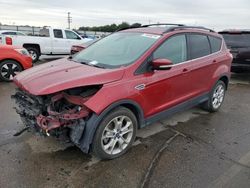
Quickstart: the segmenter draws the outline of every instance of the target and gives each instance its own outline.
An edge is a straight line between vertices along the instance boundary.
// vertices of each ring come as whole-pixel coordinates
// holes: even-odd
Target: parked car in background
[[[71,48],[71,55],[72,55],[79,52],[83,50],[94,43],[98,41],[100,39],[94,39],[96,40],[92,40],[80,45],[73,45]]]
[[[10,30],[0,30],[0,35],[13,35],[26,36],[26,34],[22,32],[18,31]]]
[[[69,55],[71,50],[72,45],[75,45],[84,43],[91,40],[92,39],[84,39],[74,31],[66,29],[57,29],[49,27],[44,27],[46,28],[41,29],[39,33],[40,36],[18,36],[20,35],[12,36],[3,36],[2,41],[3,44],[18,46],[20,46],[26,48],[29,52],[34,62],[38,61],[39,57],[42,55],[51,55],[49,56],[58,55]]]
[[[15,75],[19,73],[24,70],[32,67],[32,59],[29,54],[27,50],[23,48],[16,47],[7,45],[0,45],[0,80],[7,81],[12,81]]]
[[[94,40],[102,38],[100,35],[90,35],[86,34],[82,34],[80,35],[84,38],[93,39]]]
[[[27,35],[23,33],[23,32],[11,30],[0,30],[0,45],[2,42],[2,35],[14,35],[25,36]]]
[[[135,138],[137,130],[179,111],[201,104],[203,108],[211,112],[217,112],[222,104],[229,81],[232,56],[227,48],[221,35],[207,28],[187,26],[175,24],[155,24],[133,29],[128,29],[114,33],[95,43],[84,50],[71,57],[58,60],[35,67],[16,76],[14,80],[19,89],[13,97],[16,101],[17,111],[26,126],[35,130],[43,135],[61,137],[72,142],[84,152],[90,152],[102,159],[111,159],[121,156],[130,148]]]
[[[250,69],[250,30],[227,30],[219,32],[223,36],[228,47],[233,55],[232,72],[238,72],[249,71]]]

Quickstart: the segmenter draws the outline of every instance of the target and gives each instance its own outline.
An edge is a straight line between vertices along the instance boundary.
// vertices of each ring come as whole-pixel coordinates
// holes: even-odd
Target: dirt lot
[[[110,161],[100,161],[88,155],[83,154],[77,147],[69,147],[57,142],[52,138],[45,138],[26,133],[18,137],[12,137],[22,126],[19,118],[12,108],[13,104],[10,97],[16,87],[11,83],[0,82],[0,105],[1,109],[0,120],[0,187],[106,187],[209,187],[213,188],[220,187],[235,187],[246,188],[250,187],[250,92],[250,74],[233,75],[223,108],[217,113],[211,114],[196,108],[177,114],[168,120],[164,120],[139,131],[136,142],[131,150],[120,158]]]

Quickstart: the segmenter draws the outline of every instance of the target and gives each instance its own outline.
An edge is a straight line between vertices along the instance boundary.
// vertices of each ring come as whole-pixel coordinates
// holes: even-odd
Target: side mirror
[[[171,69],[173,64],[171,60],[167,59],[156,59],[152,61],[152,65],[154,70],[167,70]]]

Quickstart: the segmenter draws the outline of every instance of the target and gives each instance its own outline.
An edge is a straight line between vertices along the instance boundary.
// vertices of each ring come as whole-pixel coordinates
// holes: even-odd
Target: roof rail
[[[165,26],[163,25],[168,26],[176,26],[180,27],[181,26],[186,26],[184,24],[180,24],[166,23],[159,23],[157,24],[152,24],[144,25],[137,27],[130,27],[132,26],[128,27],[122,28],[116,30],[115,32],[116,32],[129,29],[140,28],[148,27],[153,26]]]
[[[170,32],[176,30],[191,29],[195,29],[206,30],[210,32],[216,32],[214,30],[201,26],[187,26],[183,25],[185,26],[176,26],[168,28],[164,33]]]
[[[184,24],[180,24],[166,23],[156,23],[158,24],[153,24],[143,25],[140,27],[144,27],[157,26],[165,26],[163,25],[170,26],[186,26]]]
[[[122,28],[115,31],[116,32],[128,29],[137,28],[143,28],[153,26],[166,26],[166,30],[163,32],[165,33],[177,30],[190,29],[194,29],[205,30],[211,32],[215,32],[214,30],[201,26],[187,26],[183,24],[179,24],[165,23],[160,23],[156,24],[153,24],[143,25],[139,27],[132,27]]]

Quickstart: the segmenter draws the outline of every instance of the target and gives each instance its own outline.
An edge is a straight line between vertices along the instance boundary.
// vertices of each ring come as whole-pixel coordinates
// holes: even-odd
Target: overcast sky
[[[72,28],[77,28],[80,26],[92,26],[109,24],[114,23],[120,23],[124,21],[131,23],[138,22],[144,24],[161,22],[168,23],[179,23],[204,26],[219,30],[226,28],[250,28],[250,0],[182,0],[88,0],[86,1],[80,0],[0,0],[0,23],[5,24],[28,25],[39,26],[49,26],[67,28],[67,12],[71,12],[73,19]]]

